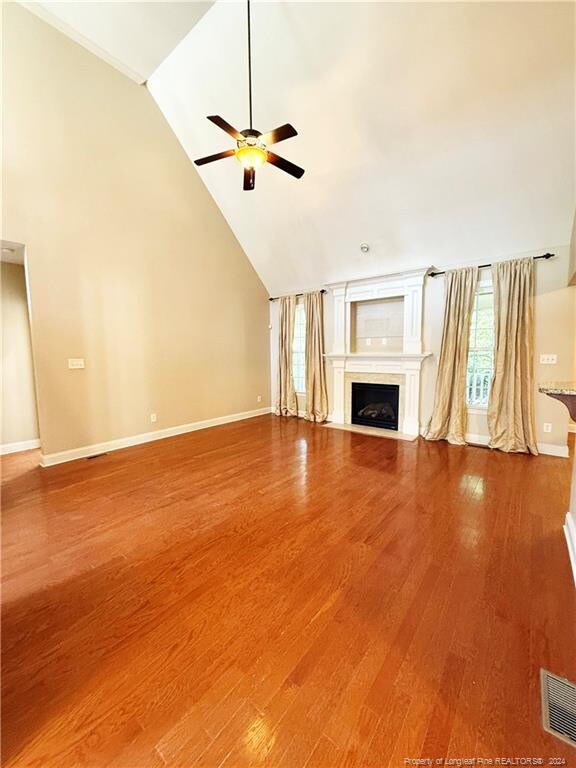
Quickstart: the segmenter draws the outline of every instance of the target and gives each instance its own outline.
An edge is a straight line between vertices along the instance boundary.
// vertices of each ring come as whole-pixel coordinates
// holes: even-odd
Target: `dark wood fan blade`
[[[245,137],[237,130],[221,117],[216,115],[212,116],[208,116],[207,118],[238,141],[243,141]]]
[[[269,151],[267,153],[267,161],[284,171],[297,178],[301,178],[305,172],[302,168]]]
[[[298,135],[294,127],[290,124],[286,124],[268,132],[260,137],[263,143],[266,145],[274,144],[295,136]]]
[[[222,152],[208,156],[204,157],[194,161],[194,164],[198,166],[202,165],[221,159],[235,155],[235,150],[227,150]]]
[[[243,189],[246,191],[253,190],[255,186],[255,168],[244,168],[244,178]]]

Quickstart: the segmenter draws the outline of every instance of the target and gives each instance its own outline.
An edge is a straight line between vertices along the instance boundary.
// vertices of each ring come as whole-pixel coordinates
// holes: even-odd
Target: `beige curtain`
[[[279,352],[278,371],[277,400],[275,408],[276,415],[283,416],[297,416],[298,410],[292,371],[292,348],[295,318],[296,296],[287,296],[279,298]]]
[[[433,413],[424,435],[427,440],[436,440],[445,439],[452,444],[466,444],[465,438],[467,417],[466,400],[466,375],[468,355],[470,323],[477,283],[478,273],[477,267],[469,267],[461,269],[447,271],[445,275],[445,306],[443,331],[435,393]]]
[[[537,455],[534,421],[533,384],[533,341],[534,331],[533,310],[534,270],[532,257],[496,263],[492,268],[495,320],[495,362],[488,409],[488,424],[490,436],[489,446],[508,452],[528,452]]]
[[[305,361],[306,365],[306,399],[305,418],[310,421],[321,422],[327,421],[328,408],[324,362],[323,315],[323,302],[322,295],[320,291],[304,294],[304,306],[306,321]]]

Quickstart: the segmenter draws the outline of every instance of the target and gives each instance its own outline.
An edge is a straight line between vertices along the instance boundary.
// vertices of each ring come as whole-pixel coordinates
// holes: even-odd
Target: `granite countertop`
[[[539,392],[552,395],[576,395],[576,382],[551,382],[549,383],[541,384],[538,388]]]

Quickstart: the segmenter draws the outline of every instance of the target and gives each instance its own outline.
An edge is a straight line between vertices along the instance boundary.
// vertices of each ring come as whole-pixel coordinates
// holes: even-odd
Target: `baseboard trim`
[[[205,420],[117,439],[106,442],[84,446],[77,448],[50,454],[42,454],[40,464],[44,468],[67,462],[138,445],[220,425],[264,415],[270,413],[270,407],[265,407],[256,410],[232,414]]]
[[[538,442],[537,445],[538,451],[542,454],[564,458],[569,458],[569,449],[567,445],[560,445],[545,443]]]
[[[564,527],[564,532],[566,537],[570,561],[572,569],[575,586],[576,586],[576,522],[569,511],[566,515],[566,521]]]
[[[568,428],[568,432],[571,433],[576,433],[576,423],[569,423]]]
[[[36,449],[40,447],[40,439],[31,439],[33,440],[21,441],[0,445],[0,455],[4,455]]]
[[[569,451],[568,446],[564,446],[553,444],[538,442],[537,447],[540,454],[564,458],[569,458]],[[467,433],[465,437],[467,443],[479,446],[488,446],[490,436],[470,433]]]

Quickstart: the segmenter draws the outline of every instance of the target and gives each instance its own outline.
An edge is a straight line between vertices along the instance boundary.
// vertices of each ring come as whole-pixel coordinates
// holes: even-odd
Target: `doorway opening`
[[[0,441],[0,453],[5,454],[40,448],[36,391],[30,325],[30,309],[24,245],[1,240],[0,278],[2,334],[2,421]]]

